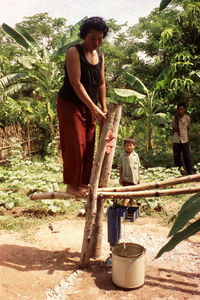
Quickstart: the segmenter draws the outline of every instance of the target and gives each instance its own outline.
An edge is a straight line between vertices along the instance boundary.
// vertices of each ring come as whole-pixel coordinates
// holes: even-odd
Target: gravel
[[[200,244],[195,242],[187,241],[183,241],[172,250],[163,254],[160,258],[154,259],[158,252],[163,246],[168,241],[166,237],[160,236],[158,232],[144,232],[136,233],[133,226],[133,230],[128,232],[124,229],[122,240],[121,238],[120,242],[128,242],[137,243],[141,245],[146,249],[145,260],[146,263],[161,269],[168,269],[179,272],[187,272],[187,276],[192,278],[196,281],[199,281],[200,275],[199,271],[200,261]],[[68,277],[62,280],[61,280],[60,284],[52,289],[49,289],[46,293],[46,300],[55,300],[68,299],[69,296],[77,282],[77,281],[81,280],[81,274],[85,271],[81,270],[77,270]],[[103,251],[104,255],[100,258],[104,261],[108,258],[110,251],[110,244],[105,242],[103,246]],[[103,238],[106,242],[107,238],[107,233],[103,233]]]

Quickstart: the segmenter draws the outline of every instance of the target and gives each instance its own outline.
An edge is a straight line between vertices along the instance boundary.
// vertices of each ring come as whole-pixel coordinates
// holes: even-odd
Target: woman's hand
[[[96,105],[94,105],[90,110],[92,115],[94,119],[94,120],[98,120],[100,122],[104,121],[106,119],[107,115],[107,109],[106,112],[104,112]]]

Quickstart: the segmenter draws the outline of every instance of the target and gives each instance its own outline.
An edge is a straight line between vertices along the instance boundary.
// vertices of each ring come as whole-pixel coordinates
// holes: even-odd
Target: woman
[[[99,50],[104,37],[107,36],[108,28],[104,20],[99,17],[92,17],[84,21],[80,28],[80,36],[83,42],[70,48],[69,48],[66,55],[65,74],[64,83],[58,94],[57,107],[59,123],[60,139],[63,161],[63,173],[64,183],[67,184],[67,192],[84,197],[86,196],[92,168],[94,150],[95,136],[95,120],[102,121],[106,119],[107,110],[106,105],[106,91],[104,73],[104,56]],[[101,106],[101,110],[97,105],[98,99]]]

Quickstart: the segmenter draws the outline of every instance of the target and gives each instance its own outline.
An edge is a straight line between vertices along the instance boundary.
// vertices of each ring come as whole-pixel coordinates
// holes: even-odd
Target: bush
[[[173,153],[171,152],[163,152],[157,153],[153,151],[148,151],[150,152],[146,152],[143,156],[140,157],[141,163],[145,168],[159,167],[163,167],[168,168],[174,167],[174,162]]]

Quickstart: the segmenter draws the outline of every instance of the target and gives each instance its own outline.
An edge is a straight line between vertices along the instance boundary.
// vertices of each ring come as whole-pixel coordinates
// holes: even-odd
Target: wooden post
[[[107,187],[109,183],[111,172],[116,145],[119,127],[120,122],[121,118],[122,106],[120,105],[116,105],[116,110],[113,125],[113,135],[114,137],[112,141],[113,146],[111,149],[110,153],[105,153],[105,155],[102,167],[100,179],[99,183],[99,187]]]
[[[95,220],[97,204],[97,193],[100,175],[102,165],[106,149],[106,145],[113,122],[115,114],[114,104],[110,104],[108,108],[108,116],[106,120],[101,134],[97,151],[93,165],[90,183],[89,193],[87,202],[86,217],[84,233],[83,241],[82,246],[80,263],[80,267],[84,267],[88,265],[90,258],[92,228]]]
[[[112,166],[116,145],[117,140],[118,132],[121,116],[122,106],[120,105],[116,105],[115,108],[115,115],[112,128],[113,139],[112,140],[112,147],[109,153],[107,151],[105,154],[101,170],[100,180],[99,181],[99,187],[107,187],[109,183]],[[97,258],[101,256],[102,246],[103,223],[104,213],[104,201],[101,199],[97,199],[97,212],[95,222],[93,226],[91,244],[91,253],[90,257]]]

